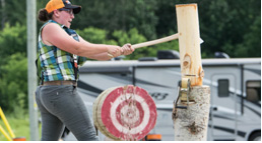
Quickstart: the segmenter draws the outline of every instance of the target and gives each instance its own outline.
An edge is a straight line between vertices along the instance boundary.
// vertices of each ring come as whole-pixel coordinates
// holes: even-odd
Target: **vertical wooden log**
[[[201,60],[200,43],[200,34],[199,30],[198,13],[197,4],[185,4],[183,5],[176,5],[177,19],[178,30],[179,36],[179,46],[180,54],[181,70],[182,76],[189,75],[191,83],[191,86],[202,85],[202,79],[203,73]]]
[[[173,114],[174,126],[175,132],[175,136],[174,136],[176,141],[206,141],[207,139],[207,132],[209,115],[210,97],[210,88],[207,86],[196,86],[191,88],[191,90],[189,98],[194,98],[194,102],[190,101],[188,106],[183,101],[182,103],[180,99],[177,104],[180,105],[187,106],[187,109],[179,109],[177,108]]]
[[[210,88],[207,86],[202,86],[202,81],[204,74],[202,67],[200,47],[200,37],[198,17],[198,13],[197,4],[188,4],[184,5],[176,5],[177,18],[179,38],[180,59],[181,65],[181,69],[182,81],[181,88],[184,88],[181,91],[181,97],[177,99],[176,104],[173,110],[173,117],[174,125],[175,133],[174,131],[176,141],[205,141],[207,138],[207,129],[209,113],[210,99]],[[188,94],[184,92],[188,85],[190,85],[190,90],[188,90]],[[191,84],[187,84],[186,78],[190,79]],[[179,106],[184,108],[178,108]]]

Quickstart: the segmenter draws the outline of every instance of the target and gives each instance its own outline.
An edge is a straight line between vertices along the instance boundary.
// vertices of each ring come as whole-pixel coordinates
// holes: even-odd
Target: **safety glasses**
[[[75,15],[74,14],[72,9],[63,8],[57,9],[60,11],[65,11],[71,15]]]

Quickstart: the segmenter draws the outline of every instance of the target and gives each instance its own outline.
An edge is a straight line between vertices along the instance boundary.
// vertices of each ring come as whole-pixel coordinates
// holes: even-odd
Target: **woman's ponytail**
[[[49,13],[45,10],[47,9],[42,8],[44,9],[40,9],[38,13],[38,20],[44,22],[48,21],[48,20],[52,19],[53,12],[52,12],[48,14]]]

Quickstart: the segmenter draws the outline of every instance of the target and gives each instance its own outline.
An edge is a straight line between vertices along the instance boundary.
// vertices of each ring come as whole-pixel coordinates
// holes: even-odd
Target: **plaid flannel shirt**
[[[47,24],[51,22],[56,23],[62,27],[66,32],[76,40],[79,41],[78,36],[75,31],[64,26],[52,20],[50,20],[42,26],[39,33],[38,48],[39,55],[41,66],[42,73],[42,77],[43,81],[47,81],[66,80],[76,80],[74,74],[73,59],[74,55],[77,59],[77,63],[78,65],[82,65],[86,60],[86,58],[84,57],[77,56],[62,50],[55,46],[49,46],[43,43],[42,41],[41,34],[43,27]]]

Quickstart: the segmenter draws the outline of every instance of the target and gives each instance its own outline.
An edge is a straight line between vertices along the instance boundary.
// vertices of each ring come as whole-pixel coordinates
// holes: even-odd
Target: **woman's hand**
[[[108,47],[108,52],[107,52],[109,57],[112,58],[120,56],[123,51],[121,47],[117,46],[112,46]]]
[[[130,45],[132,44],[127,43],[129,44],[126,44],[121,47],[123,51],[122,52],[121,54],[124,55],[128,55],[134,52],[135,49]]]
[[[117,57],[121,55],[128,55],[134,52],[135,49],[131,46],[132,45],[128,43],[128,44],[123,45],[122,47],[116,46],[110,46],[108,49],[107,55],[111,58]]]

